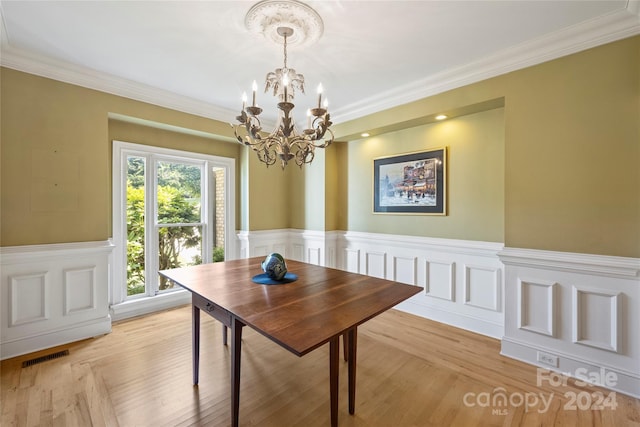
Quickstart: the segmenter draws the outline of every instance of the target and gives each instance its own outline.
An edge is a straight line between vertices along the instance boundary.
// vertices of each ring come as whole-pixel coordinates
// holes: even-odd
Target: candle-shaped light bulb
[[[306,113],[307,117],[307,129],[310,129],[311,127],[311,116],[312,116],[310,108],[309,110],[308,108]]]
[[[244,111],[246,107],[247,96],[246,92],[243,92],[242,97],[242,110]]]
[[[321,108],[322,98],[322,94],[323,88],[321,82],[318,86],[317,90],[318,96],[318,108]]]
[[[288,74],[284,74],[282,79],[282,83],[284,88],[284,102],[288,102],[288,85],[289,83],[288,78]]]
[[[328,111],[328,104],[329,106],[328,100],[326,97],[323,103],[323,105],[324,109]]]
[[[256,97],[257,87],[257,83],[254,79],[252,86],[253,95],[252,98],[252,104],[255,108],[256,104]]]

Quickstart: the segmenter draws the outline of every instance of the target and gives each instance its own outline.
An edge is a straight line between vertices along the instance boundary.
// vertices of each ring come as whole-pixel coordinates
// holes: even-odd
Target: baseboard
[[[504,328],[502,324],[497,324],[478,317],[469,316],[461,313],[444,310],[434,307],[428,307],[422,304],[416,303],[410,299],[401,303],[393,308],[425,318],[462,329],[494,338],[499,340],[503,335]]]
[[[565,353],[559,352],[558,350],[515,340],[507,337],[502,338],[501,354],[511,358],[574,378],[582,379],[587,378],[602,378],[604,382],[596,385],[640,399],[640,374],[600,363],[596,364]],[[548,356],[557,357],[557,366],[551,366],[538,361],[539,351]]]
[[[65,344],[110,333],[111,331],[111,318],[108,314],[106,317],[81,324],[75,324],[67,328],[31,336],[23,337],[10,341],[3,341],[1,351],[1,359],[6,359]]]

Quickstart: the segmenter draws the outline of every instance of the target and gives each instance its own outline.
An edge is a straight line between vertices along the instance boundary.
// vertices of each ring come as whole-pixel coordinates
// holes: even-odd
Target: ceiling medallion
[[[316,42],[322,36],[324,28],[323,22],[319,14],[309,6],[299,1],[291,0],[264,0],[254,5],[245,16],[245,26],[251,33],[261,34],[268,40],[279,44],[283,44],[283,37],[278,32],[278,28],[291,28],[293,34],[287,38],[288,45],[309,46]]]

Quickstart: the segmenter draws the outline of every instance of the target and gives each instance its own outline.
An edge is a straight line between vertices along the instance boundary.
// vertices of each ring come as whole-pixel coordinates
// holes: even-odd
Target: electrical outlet
[[[554,367],[558,368],[558,356],[538,351],[537,354],[537,361],[543,364]]]

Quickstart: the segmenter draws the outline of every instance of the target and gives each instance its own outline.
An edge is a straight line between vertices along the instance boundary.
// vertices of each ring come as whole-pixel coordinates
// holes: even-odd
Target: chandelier
[[[304,94],[305,90],[304,76],[287,65],[287,39],[295,35],[293,26],[282,25],[275,28],[277,35],[283,38],[284,66],[266,74],[265,93],[271,90],[277,99],[278,119],[274,130],[269,134],[264,133],[259,117],[263,110],[256,102],[257,82],[253,81],[252,92],[252,102],[248,106],[246,93],[243,94],[241,113],[235,119],[239,122],[233,126],[235,137],[240,144],[250,147],[257,155],[259,160],[269,166],[280,161],[283,170],[291,160],[300,167],[313,161],[315,148],[326,148],[333,142],[334,136],[330,128],[332,124],[328,110],[328,103],[325,97],[323,103],[322,85],[318,85],[318,105],[307,110],[306,128],[301,131],[297,129],[292,113],[295,106],[293,102],[296,90]],[[305,12],[309,14],[307,5],[290,2],[277,2],[286,5],[285,11],[290,12],[292,7],[306,7]],[[247,16],[247,22],[254,8],[273,2],[262,2],[255,5]],[[279,11],[278,17],[287,16]]]

